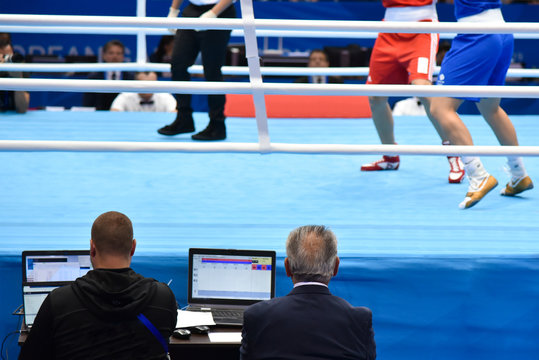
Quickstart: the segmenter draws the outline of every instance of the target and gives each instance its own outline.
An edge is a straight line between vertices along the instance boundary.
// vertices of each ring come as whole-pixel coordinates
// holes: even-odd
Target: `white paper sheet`
[[[176,328],[184,328],[197,326],[204,325],[210,326],[215,324],[211,312],[207,311],[186,311],[178,310],[178,312]]]
[[[241,343],[242,335],[241,337],[241,332],[211,332],[208,334],[210,341],[210,342],[223,343]]]

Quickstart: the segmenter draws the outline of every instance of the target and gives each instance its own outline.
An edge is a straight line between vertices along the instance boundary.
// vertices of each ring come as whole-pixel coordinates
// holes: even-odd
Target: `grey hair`
[[[321,225],[308,225],[299,227],[291,231],[286,242],[286,249],[290,271],[297,282],[312,281],[328,283],[334,273],[334,269],[337,256],[337,239],[334,233],[328,227]]]

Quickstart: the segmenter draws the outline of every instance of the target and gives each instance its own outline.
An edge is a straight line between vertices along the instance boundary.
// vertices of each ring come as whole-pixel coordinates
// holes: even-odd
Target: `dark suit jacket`
[[[110,110],[111,104],[119,93],[83,93],[83,106],[90,107],[94,107],[98,110]],[[95,72],[88,75],[88,79],[101,80],[105,79],[105,72]],[[121,80],[134,80],[134,74],[130,72],[121,72]]]
[[[326,84],[327,83],[343,84],[344,82],[342,78],[338,76],[329,76],[328,75]],[[307,76],[303,76],[305,77],[300,77],[294,80],[294,83],[311,83],[311,77]]]
[[[347,301],[332,295],[326,287],[317,285],[304,285],[295,288],[286,296],[258,303],[251,306],[245,311],[240,358],[244,360],[259,359],[286,360],[313,359],[376,359],[376,349],[372,324],[372,311],[365,307],[353,307]]]

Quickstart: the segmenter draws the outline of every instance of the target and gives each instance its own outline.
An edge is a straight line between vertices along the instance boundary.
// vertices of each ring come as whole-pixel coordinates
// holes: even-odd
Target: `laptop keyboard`
[[[221,323],[242,324],[243,320],[243,311],[239,310],[216,309],[212,309],[211,311],[214,320],[217,324]]]

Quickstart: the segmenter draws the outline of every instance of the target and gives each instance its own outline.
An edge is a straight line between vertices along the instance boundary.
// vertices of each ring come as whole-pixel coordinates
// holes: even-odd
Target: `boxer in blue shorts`
[[[437,85],[504,85],[507,70],[511,62],[513,51],[513,34],[459,34],[453,39],[451,48],[445,56],[442,65],[438,78]],[[480,98],[463,98],[470,101],[479,102]]]
[[[504,85],[506,73],[511,61],[513,49],[513,36],[509,34],[459,34],[453,40],[451,48],[443,59],[437,85]],[[501,145],[510,146],[518,146],[518,139],[512,122],[501,107],[499,98],[456,98],[436,97],[431,99],[431,114],[439,123],[452,145],[473,145],[471,134],[458,115],[457,110],[464,100],[474,101],[479,111],[492,129]],[[498,184],[497,180],[485,170],[479,158],[474,156],[462,156],[469,182],[469,188],[465,198],[458,206],[463,209],[472,207]],[[456,17],[459,22],[504,22],[500,0],[454,0]],[[533,188],[533,183],[526,171],[521,157],[509,156],[508,165],[511,172],[511,178],[500,194],[507,196],[513,196]]]

